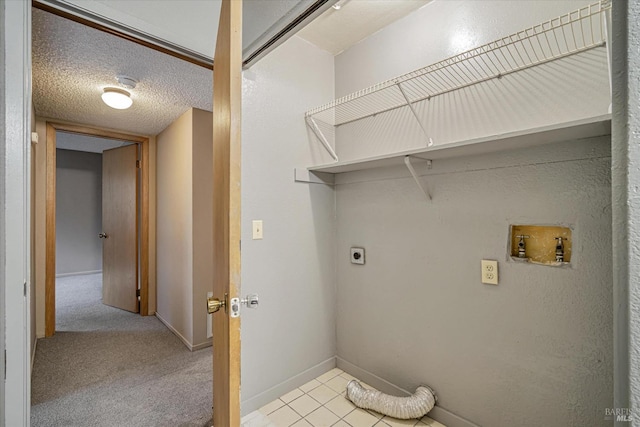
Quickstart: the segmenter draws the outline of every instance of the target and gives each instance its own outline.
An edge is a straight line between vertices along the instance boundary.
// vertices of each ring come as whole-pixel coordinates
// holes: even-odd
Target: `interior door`
[[[221,11],[214,60],[213,121],[213,176],[214,199],[213,228],[214,245],[213,256],[214,273],[213,282],[213,296],[218,299],[218,311],[213,317],[213,426],[218,427],[240,427],[240,318],[235,315],[239,304],[240,280],[240,230],[241,208],[240,204],[241,162],[241,78],[242,56],[242,0],[222,0]]]
[[[103,151],[102,188],[102,220],[103,228],[100,237],[103,241],[103,303],[114,307],[133,312],[139,312],[139,306],[137,294],[138,284],[137,194],[138,182],[138,176],[136,162],[138,149],[136,144]]]

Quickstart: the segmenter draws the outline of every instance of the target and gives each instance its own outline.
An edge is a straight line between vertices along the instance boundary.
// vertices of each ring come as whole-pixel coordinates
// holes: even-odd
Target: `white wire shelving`
[[[416,103],[487,81],[495,79],[533,67],[607,45],[609,13],[611,6],[611,0],[602,0],[598,2],[433,64],[335,100],[305,113],[305,121],[308,127],[331,156],[336,163],[308,168],[309,170],[337,173],[355,169],[356,161],[340,162],[338,154],[330,142],[326,129],[333,126],[334,128],[396,109],[408,107],[425,137],[425,153],[435,149],[428,129],[415,107]],[[361,159],[363,163],[377,164],[382,158]],[[395,153],[387,157],[402,157],[407,153]],[[602,127],[592,126],[588,128],[601,131]],[[468,141],[456,146],[468,146]],[[410,160],[404,160],[409,168]],[[440,151],[448,147],[437,147]],[[603,122],[606,118],[598,117]],[[485,142],[490,140],[480,138]]]

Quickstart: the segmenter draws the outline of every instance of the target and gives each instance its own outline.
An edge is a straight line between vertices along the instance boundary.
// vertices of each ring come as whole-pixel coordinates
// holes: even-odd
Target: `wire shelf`
[[[331,125],[338,126],[381,113],[408,106],[422,127],[423,126],[413,107],[414,103],[519,71],[605,45],[608,38],[604,12],[611,8],[611,0],[602,0],[593,4],[436,63],[362,90],[306,112],[305,117],[307,124],[326,147],[325,141],[315,119]],[[332,156],[337,160],[337,156],[331,151]]]

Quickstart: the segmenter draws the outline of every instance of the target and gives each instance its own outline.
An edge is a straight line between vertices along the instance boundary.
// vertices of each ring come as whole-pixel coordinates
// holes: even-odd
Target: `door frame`
[[[149,315],[149,179],[149,138],[81,125],[69,123],[46,121],[46,179],[45,248],[45,337],[53,336],[55,332],[55,292],[56,270],[56,131],[71,133],[125,141],[138,144],[141,155],[140,169],[141,173],[141,180],[139,198],[138,202],[140,206],[140,223],[138,229],[140,272],[140,315],[145,316]]]

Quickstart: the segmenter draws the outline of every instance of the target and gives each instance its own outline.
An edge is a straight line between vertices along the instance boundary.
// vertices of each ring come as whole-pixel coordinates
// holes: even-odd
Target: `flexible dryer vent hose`
[[[419,386],[414,394],[408,397],[400,397],[388,395],[376,390],[370,390],[363,388],[361,384],[355,380],[351,380],[347,386],[347,398],[358,407],[364,409],[370,409],[382,414],[386,415],[399,419],[411,419],[420,418],[429,412],[434,406],[437,398],[431,389],[425,386]]]

